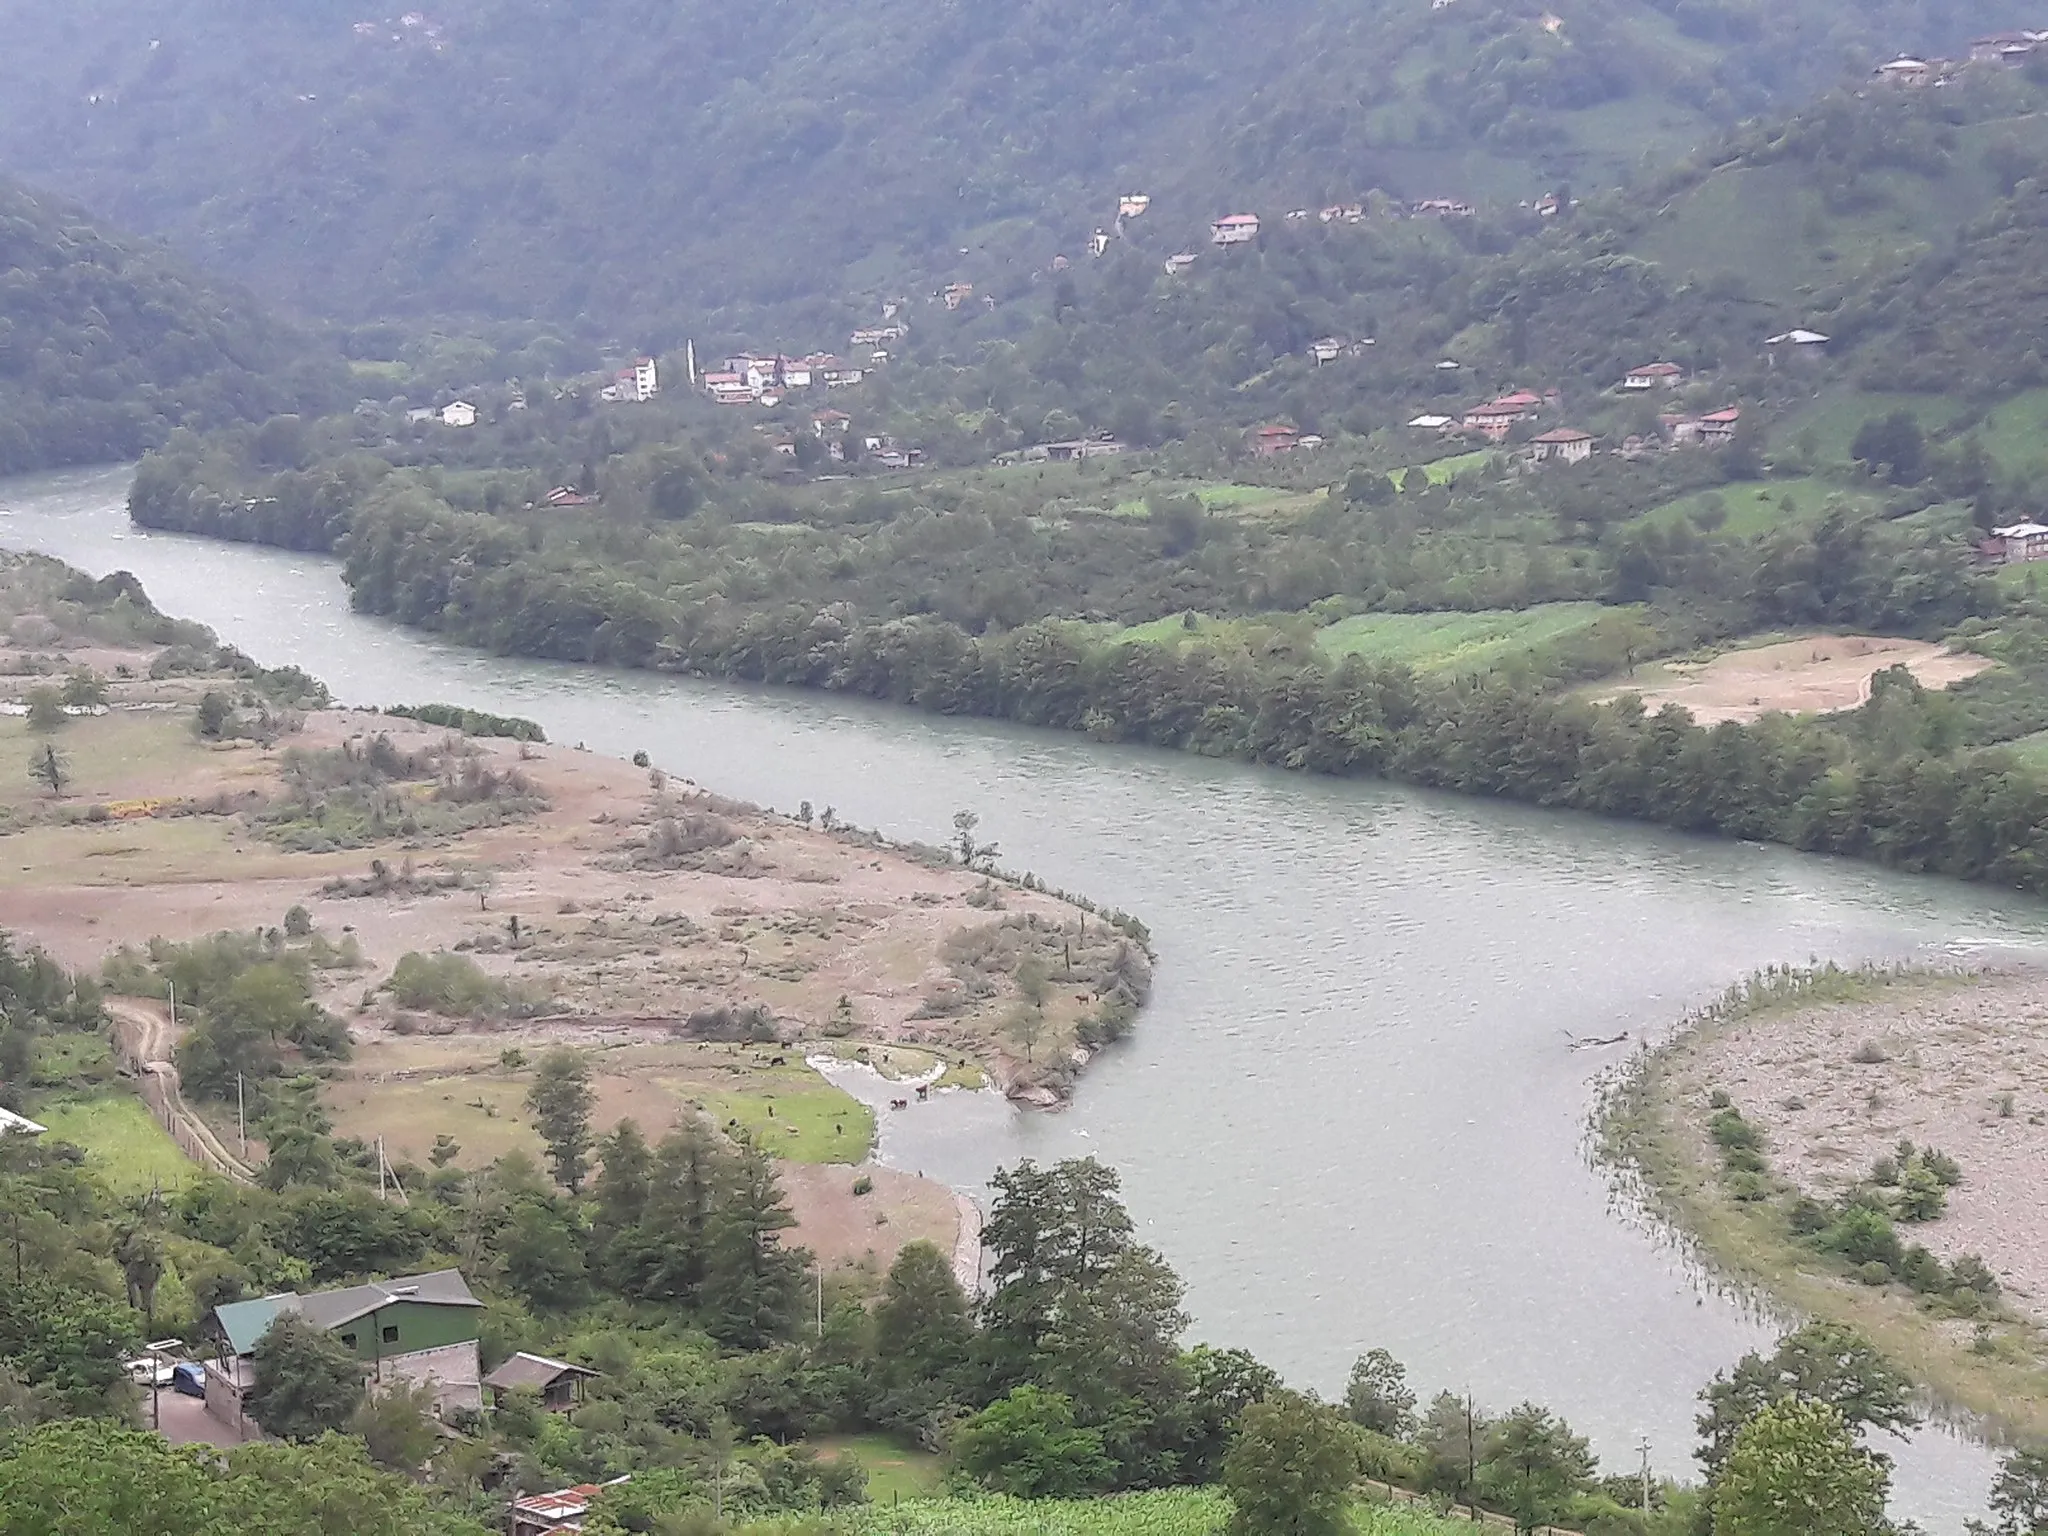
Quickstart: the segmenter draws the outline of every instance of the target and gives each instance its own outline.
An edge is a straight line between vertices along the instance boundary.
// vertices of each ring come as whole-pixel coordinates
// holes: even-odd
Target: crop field
[[[1181,1489],[1083,1501],[1027,1500],[1004,1498],[914,1500],[892,1505],[879,1503],[831,1517],[823,1527],[837,1536],[1222,1536],[1229,1522],[1232,1507],[1222,1494],[1206,1489]],[[1353,1507],[1351,1526],[1354,1536],[1452,1536],[1474,1529],[1468,1524],[1378,1505],[1360,1504]],[[793,1528],[783,1522],[743,1527],[748,1536],[770,1536]],[[804,1528],[816,1534],[820,1527],[815,1523]]]
[[[1444,612],[1358,615],[1323,629],[1317,637],[1318,647],[1333,660],[1352,655],[1404,663],[1426,671],[1482,671],[1514,655],[1529,653],[1592,625],[1604,616],[1626,611],[1591,602],[1546,604],[1520,611]]]
[[[88,1166],[119,1194],[142,1193],[156,1186],[168,1190],[181,1188],[198,1173],[139,1098],[127,1093],[108,1094],[52,1101],[35,1108],[31,1117],[47,1127],[51,1136],[85,1149]]]

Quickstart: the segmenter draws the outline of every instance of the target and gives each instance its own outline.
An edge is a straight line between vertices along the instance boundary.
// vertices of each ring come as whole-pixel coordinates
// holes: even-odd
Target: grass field
[[[1323,629],[1317,637],[1317,646],[1333,659],[1354,655],[1402,663],[1430,671],[1481,671],[1510,657],[1535,650],[1585,628],[1604,616],[1623,611],[1593,602],[1547,604],[1522,611],[1358,615]]]
[[[167,1190],[181,1188],[197,1176],[197,1171],[139,1098],[122,1092],[51,1101],[34,1108],[31,1116],[46,1126],[53,1137],[85,1148],[88,1166],[118,1193],[140,1193],[156,1186]]]
[[[941,1459],[937,1454],[908,1447],[886,1435],[873,1434],[824,1437],[808,1442],[827,1461],[851,1453],[867,1472],[869,1497],[875,1504],[893,1504],[903,1500],[927,1498],[939,1490],[943,1475]]]
[[[1232,1508],[1223,1494],[1205,1489],[1181,1489],[1083,1501],[1025,1500],[998,1498],[909,1500],[900,1504],[881,1502],[830,1516],[824,1528],[841,1536],[1222,1536],[1229,1523]],[[1467,1522],[1440,1520],[1424,1513],[1362,1503],[1353,1506],[1350,1529],[1354,1536],[1457,1536],[1475,1529]],[[794,1528],[790,1522],[765,1522],[741,1528],[749,1536],[768,1536]]]
[[[1123,499],[1109,509],[1111,516],[1136,517],[1147,513],[1147,496],[1174,496],[1193,493],[1210,512],[1230,516],[1259,516],[1286,515],[1306,510],[1322,499],[1321,489],[1305,492],[1279,487],[1255,486],[1235,483],[1161,480],[1146,487],[1143,495]]]
[[[1435,460],[1421,466],[1431,485],[1447,485],[1460,476],[1483,466],[1495,456],[1496,449],[1482,449]],[[1391,477],[1397,484],[1404,480],[1410,468],[1393,471]]]
[[[1643,512],[1636,520],[1637,524],[1667,526],[1691,515],[1698,522],[1702,513],[1717,505],[1724,516],[1717,530],[1733,536],[1750,537],[1780,529],[1807,525],[1819,519],[1830,498],[1838,498],[1853,510],[1866,511],[1881,505],[1882,495],[1872,491],[1849,487],[1820,476],[1803,476],[1757,482],[1742,482],[1691,493]]]
[[[2048,769],[2048,731],[2042,731],[1999,744],[1999,750],[2016,753],[2026,764],[2037,769]]]
[[[745,1046],[678,1042],[601,1048],[590,1053],[596,1101],[592,1122],[604,1128],[631,1117],[652,1141],[699,1108],[719,1125],[735,1120],[771,1155],[790,1161],[856,1163],[866,1156],[874,1137],[874,1112],[793,1056],[777,1067],[772,1053]],[[393,1157],[423,1162],[437,1134],[449,1134],[461,1145],[464,1163],[474,1166],[515,1150],[538,1156],[542,1148],[525,1103],[539,1052],[528,1047],[519,1066],[504,1065],[500,1054],[510,1042],[488,1034],[389,1040],[363,1046],[349,1070],[330,1084],[324,1099],[340,1133],[368,1140],[383,1137]]]
[[[844,1163],[858,1162],[865,1156],[873,1138],[873,1113],[848,1094],[810,1073],[811,1083],[757,1084],[743,1091],[704,1094],[702,1101],[720,1126],[735,1122],[750,1133],[757,1145],[776,1157],[792,1161]]]

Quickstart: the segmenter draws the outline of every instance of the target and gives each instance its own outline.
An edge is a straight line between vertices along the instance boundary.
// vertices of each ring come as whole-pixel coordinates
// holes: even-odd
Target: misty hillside
[[[265,316],[252,299],[208,282],[156,245],[111,234],[74,208],[0,180],[0,474],[129,457],[161,443],[175,426],[209,427],[333,404],[341,398],[339,365],[308,358],[305,341]]]
[[[1581,192],[1692,148],[1729,123],[1774,105],[1793,105],[1901,50],[1958,50],[1977,29],[2015,23],[2008,0],[1662,0],[1240,0],[1026,0],[1013,6],[796,0],[733,8],[695,0],[439,0],[393,16],[368,0],[252,7],[220,0],[81,0],[55,7],[3,0],[10,45],[0,57],[0,164],[155,234],[309,313],[347,318],[460,313],[586,321],[662,346],[704,312],[817,311],[938,284],[968,264],[995,274],[1079,250],[1126,190],[1154,195],[1145,234],[1169,245],[1240,202],[1356,197],[1370,190],[1511,204],[1563,185]]]

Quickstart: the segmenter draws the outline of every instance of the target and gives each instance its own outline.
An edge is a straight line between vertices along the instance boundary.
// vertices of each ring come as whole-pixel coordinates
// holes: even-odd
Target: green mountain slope
[[[1168,275],[1134,238],[1033,292],[1021,284],[992,311],[946,314],[928,306],[890,364],[891,397],[898,406],[931,405],[917,439],[957,462],[961,426],[998,447],[1038,434],[1051,412],[1146,443],[1201,424],[1237,430],[1278,416],[1314,432],[1395,430],[1421,411],[1457,411],[1511,388],[1557,389],[1571,424],[1620,435],[1649,432],[1662,399],[1613,389],[1629,367],[1662,358],[1703,379],[1681,398],[1694,409],[1755,400],[1781,419],[1853,390],[1942,392],[1987,404],[2043,381],[2038,341],[2048,317],[2048,257],[2032,172],[2048,159],[2048,79],[1983,64],[1956,75],[1943,90],[1837,92],[1799,113],[1737,131],[1629,192],[1592,197],[1554,221],[1513,209],[1465,220],[1403,219],[1376,205],[1359,224],[1270,219],[1255,247],[1204,253],[1187,273]],[[1821,368],[1775,368],[1765,338],[1802,325],[1835,338]],[[1319,365],[1309,350],[1318,339],[1371,340]]]
[[[8,0],[9,45],[0,61],[0,158],[314,312],[355,318],[406,312],[584,319],[660,345],[706,310],[843,316],[846,301],[903,292],[978,268],[983,282],[1036,267],[1111,221],[1118,192],[1153,192],[1152,225],[1174,241],[1237,203],[1365,193],[1518,201],[1554,185],[1605,186],[1641,159],[1691,147],[1743,114],[1803,97],[1900,48],[1957,48],[1978,28],[2009,21],[2007,0],[1557,0],[1547,9],[1511,0],[1121,0],[1028,0],[1002,7],[793,0],[739,8],[697,0],[452,0],[391,20],[328,0],[257,8],[221,0],[80,0],[57,8]]]
[[[304,340],[265,317],[250,299],[202,282],[183,263],[154,245],[110,235],[73,208],[0,180],[0,473],[130,457],[160,443],[176,425],[204,427],[335,404],[340,398],[338,365],[309,359]]]

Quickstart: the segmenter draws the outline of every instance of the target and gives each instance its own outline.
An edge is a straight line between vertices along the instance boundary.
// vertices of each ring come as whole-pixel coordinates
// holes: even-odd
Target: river
[[[1695,1393],[1712,1374],[1771,1336],[1753,1310],[1705,1283],[1674,1244],[1616,1204],[1582,1146],[1594,1078],[1615,1053],[1567,1050],[1565,1034],[1645,1036],[1756,968],[1813,959],[1940,958],[2048,946],[2048,905],[2017,896],[1821,858],[1362,782],[1342,782],[800,693],[480,656],[351,612],[333,561],[132,529],[122,508],[128,473],[115,468],[0,483],[0,544],[52,553],[95,574],[133,570],[164,611],[201,620],[264,663],[302,665],[350,703],[449,701],[540,720],[553,740],[654,761],[727,793],[790,810],[804,799],[896,836],[944,841],[956,809],[972,808],[1010,866],[1140,915],[1156,935],[1159,985],[1132,1039],[1094,1063],[1067,1113],[1021,1113],[989,1095],[953,1095],[884,1121],[883,1158],[978,1192],[998,1164],[1092,1153],[1120,1168],[1134,1220],[1186,1280],[1195,1337],[1250,1348],[1296,1383],[1340,1395],[1351,1359],[1374,1345],[1392,1349],[1424,1396],[1446,1388],[1498,1409],[1532,1398],[1563,1412],[1615,1471],[1632,1469],[1644,1438],[1657,1468],[1689,1472]],[[1932,1429],[1899,1446],[1895,1509],[1945,1533],[1982,1508],[1994,1461],[1981,1445]]]

